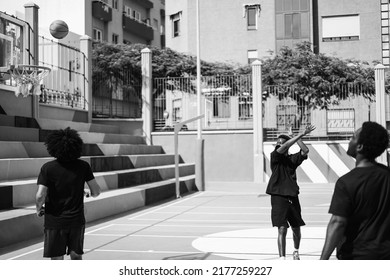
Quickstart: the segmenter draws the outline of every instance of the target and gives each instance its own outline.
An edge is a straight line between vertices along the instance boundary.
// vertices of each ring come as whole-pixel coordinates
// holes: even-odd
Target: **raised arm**
[[[298,144],[304,153],[307,154],[309,150],[306,145],[302,142],[301,138],[306,135],[315,130],[315,126],[311,125],[307,125],[309,126],[306,126],[305,131],[295,136],[288,140],[280,146],[277,150],[278,153],[285,153],[290,147],[296,143],[298,143]]]

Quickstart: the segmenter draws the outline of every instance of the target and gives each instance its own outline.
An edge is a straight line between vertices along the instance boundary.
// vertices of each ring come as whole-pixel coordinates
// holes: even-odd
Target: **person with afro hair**
[[[321,256],[322,261],[330,258],[333,252],[337,248],[336,258],[341,259],[354,259],[369,260],[390,259],[390,169],[385,165],[378,163],[375,159],[388,149],[389,141],[389,135],[387,130],[376,122],[365,122],[353,135],[349,143],[347,154],[356,159],[355,168],[337,180],[329,210],[332,215],[327,227],[326,237]]]
[[[71,260],[82,260],[85,227],[84,204],[84,195],[88,196],[97,197],[101,192],[100,187],[96,181],[89,163],[80,159],[82,152],[83,142],[77,131],[68,127],[69,128],[52,131],[47,137],[45,143],[48,153],[55,159],[45,163],[41,168],[37,182],[38,186],[38,190],[36,194],[36,211],[38,217],[44,216],[44,249],[43,256],[56,260],[63,260],[65,254],[70,255]],[[89,187],[85,190],[85,183]]]

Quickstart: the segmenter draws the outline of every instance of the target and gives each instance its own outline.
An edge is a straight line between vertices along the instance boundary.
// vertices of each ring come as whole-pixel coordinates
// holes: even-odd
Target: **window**
[[[112,0],[112,7],[117,10],[118,10],[118,0]]]
[[[181,111],[182,105],[182,100],[180,99],[175,99],[177,100],[173,100],[172,109],[173,110],[172,114],[172,118],[174,122],[180,122],[182,119]]]
[[[158,30],[159,26],[158,20],[157,19],[153,19],[153,26],[152,26],[154,30]]]
[[[358,40],[360,35],[360,19],[359,15],[345,15],[347,16],[342,16],[322,17],[322,39],[324,42],[335,41]]]
[[[180,36],[180,26],[181,12],[175,14],[170,16],[171,21],[172,25],[172,35],[173,37],[177,37]]]
[[[382,13],[381,16],[381,20],[382,48],[382,61],[383,65],[388,66],[389,66],[390,62],[390,49],[389,34],[390,36],[389,27],[390,23],[389,10],[389,1],[386,1],[382,0],[381,5],[381,9]]]
[[[103,40],[102,31],[98,29],[94,28],[93,31],[93,40],[102,42]]]
[[[114,44],[118,44],[118,42],[119,36],[117,34],[113,33],[112,36],[112,43]]]
[[[124,12],[127,17],[131,17],[132,15],[132,9],[128,6],[125,5],[124,8]]]
[[[132,10],[132,18],[140,22],[141,22],[141,13],[135,10]]]
[[[294,129],[299,129],[306,126],[311,123],[310,120],[310,112],[306,106],[300,106],[293,104],[289,104],[285,105],[277,105],[277,124],[278,130],[285,130],[290,126]]]
[[[218,118],[229,118],[230,116],[230,97],[228,96],[214,96],[212,97],[213,107],[213,117]]]
[[[292,45],[300,41],[310,41],[310,16],[309,5],[310,5],[308,0],[276,0],[276,36],[277,50],[284,46],[294,47]]]
[[[248,64],[250,64],[254,62],[254,61],[258,59],[258,51],[256,50],[248,50]]]
[[[261,7],[261,5],[259,4],[254,4],[250,5],[244,5],[244,17],[248,18],[247,19],[247,29],[250,30],[256,30],[257,28],[257,20],[260,15]]]
[[[257,29],[257,21],[256,12],[256,8],[251,7],[247,9],[247,25],[248,29]]]
[[[239,120],[242,120],[253,119],[253,105],[252,96],[240,96],[238,100],[239,102]]]

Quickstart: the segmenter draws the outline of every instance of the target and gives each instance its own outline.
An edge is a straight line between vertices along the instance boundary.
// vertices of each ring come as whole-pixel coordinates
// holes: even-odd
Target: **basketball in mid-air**
[[[50,26],[50,32],[53,37],[58,39],[62,39],[63,38],[68,34],[69,30],[68,26],[64,21],[60,20],[56,20],[52,22]]]

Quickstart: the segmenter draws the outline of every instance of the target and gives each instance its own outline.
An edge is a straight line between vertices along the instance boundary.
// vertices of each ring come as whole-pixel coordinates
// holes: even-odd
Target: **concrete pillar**
[[[152,53],[150,49],[144,48],[141,52],[142,76],[142,108],[143,130],[143,135],[145,136],[146,144],[151,145],[152,143],[151,139],[152,125],[153,108],[152,103],[152,86],[153,88],[152,79]]]
[[[385,99],[385,71],[386,67],[381,64],[378,64],[375,68],[375,81],[376,103],[376,122],[380,124],[386,128],[387,127],[386,123],[385,104],[386,100]],[[377,162],[387,165],[387,155],[388,154],[384,153],[382,155],[377,158]]]
[[[80,57],[80,61],[83,61],[85,78],[84,79],[84,87],[82,88],[83,92],[80,95],[85,97],[84,105],[84,109],[88,110],[88,123],[92,123],[92,112],[93,108],[92,103],[93,99],[92,94],[92,41],[91,37],[85,35],[80,37],[80,50],[86,57]]]
[[[29,34],[30,42],[24,42],[26,49],[29,49],[30,53],[26,55],[27,59],[26,64],[35,65],[39,65],[39,30],[38,26],[39,22],[38,14],[39,6],[31,2],[24,5],[25,9],[25,21],[30,25],[31,29],[27,28],[26,32]],[[32,95],[32,118],[39,118],[39,96]]]
[[[260,61],[256,60],[256,61],[252,63],[252,86],[253,108],[253,141],[254,163],[253,168],[254,176],[254,183],[264,183],[264,165],[263,142],[263,121],[262,117],[263,113],[262,100],[262,86],[261,65]]]

